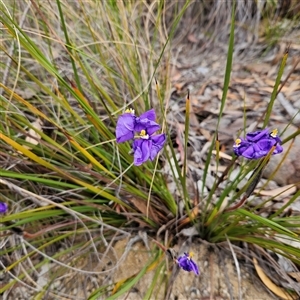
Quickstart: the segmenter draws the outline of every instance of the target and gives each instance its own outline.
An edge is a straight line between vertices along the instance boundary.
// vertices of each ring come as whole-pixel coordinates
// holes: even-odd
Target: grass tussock
[[[60,285],[71,288],[86,276],[98,282],[93,288],[85,288],[84,299],[99,299],[110,296],[112,300],[130,290],[139,279],[152,270],[156,270],[154,283],[162,282],[167,286],[168,279],[162,253],[170,251],[174,245],[184,243],[177,235],[190,228],[197,230],[186,239],[200,239],[227,249],[228,242],[237,244],[248,243],[254,256],[267,254],[266,249],[284,256],[298,268],[300,260],[298,245],[298,218],[284,215],[282,211],[299,198],[299,190],[292,194],[285,207],[266,218],[260,213],[272,197],[254,207],[243,207],[261,180],[262,173],[277,145],[261,159],[253,161],[237,160],[232,151],[227,161],[218,134],[226,105],[234,54],[247,55],[243,38],[252,37],[246,41],[254,46],[263,39],[271,47],[288,31],[280,27],[282,21],[293,22],[299,17],[298,4],[290,0],[288,7],[282,2],[261,2],[187,1],[183,2],[159,1],[58,1],[54,2],[37,1],[1,3],[2,42],[0,48],[2,55],[0,93],[0,144],[1,202],[8,204],[8,213],[1,215],[1,266],[9,275],[9,279],[0,288],[0,293],[7,297],[15,292],[15,286],[25,286],[30,294],[39,297],[77,297],[62,289]],[[189,92],[180,110],[184,119],[181,127],[169,118],[171,108],[173,55],[183,41],[201,27],[200,48],[205,54],[214,44],[227,49],[227,61],[224,65],[225,74],[217,121],[212,138],[206,142],[200,185],[194,180],[196,172],[193,168],[189,154],[194,139],[190,124],[193,105]],[[139,115],[154,107],[161,130],[167,134],[167,143],[156,159],[139,167],[134,166],[130,143],[117,144],[115,134],[118,117],[130,106]],[[149,236],[160,238],[164,235],[168,249],[159,242],[155,242],[163,252],[155,249],[147,262],[138,267],[134,276],[112,283],[106,276],[115,272],[137,240],[142,238],[136,234],[141,230],[147,232]],[[259,126],[267,128],[282,79],[288,55],[288,51],[282,58],[273,91]],[[117,240],[128,238],[127,245],[119,260],[113,247]],[[287,137],[286,142],[299,136],[299,130]],[[299,286],[293,285],[291,296],[300,292]],[[146,291],[149,298],[154,290],[154,284]],[[42,273],[47,282],[38,281]],[[213,174],[213,182],[206,188]],[[159,284],[161,290],[168,290]],[[69,278],[78,278],[72,282]]]

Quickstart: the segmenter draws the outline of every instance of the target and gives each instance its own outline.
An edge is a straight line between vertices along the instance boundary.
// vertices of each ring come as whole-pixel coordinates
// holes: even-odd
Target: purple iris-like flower
[[[154,109],[150,109],[152,110],[147,111],[138,117],[135,115],[133,110],[126,110],[126,112],[118,118],[116,129],[116,142],[121,143],[133,139],[134,163],[137,167],[148,160],[152,161],[163,147],[166,140],[166,134],[153,135],[156,131],[160,129],[160,125],[155,122],[156,116]]]
[[[134,133],[139,133],[143,130],[146,130],[149,135],[151,135],[155,132],[160,129],[160,125],[155,122],[156,117],[154,109],[152,109],[142,114],[140,117],[136,117],[133,110],[128,110],[118,118],[116,129],[116,142],[121,143],[130,140],[134,138]]]
[[[238,156],[242,156],[249,159],[258,159],[263,157],[267,155],[270,151],[273,146],[276,146],[272,154],[273,155],[281,153],[283,149],[281,145],[281,139],[277,136],[278,132],[276,128],[270,132],[268,128],[263,130],[254,132],[246,134],[246,138],[240,138],[236,140],[233,146],[234,153]]]
[[[7,209],[8,209],[8,205],[6,203],[2,202],[0,202],[0,214],[2,214],[6,213]]]
[[[140,138],[136,139],[135,140],[133,144],[134,158],[134,165],[138,166],[150,159],[152,162],[158,153],[163,147],[166,140],[166,134],[162,134],[151,136],[150,137],[148,133],[147,135],[144,129],[143,131],[142,129]]]
[[[192,259],[192,254],[190,253],[191,254],[184,253],[184,255],[180,256],[176,261],[179,267],[188,272],[193,272],[197,275],[199,275],[200,274],[199,269],[197,265]]]

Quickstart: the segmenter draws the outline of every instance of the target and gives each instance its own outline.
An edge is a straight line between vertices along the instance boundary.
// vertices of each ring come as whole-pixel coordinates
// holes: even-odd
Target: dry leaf
[[[196,38],[194,34],[189,34],[188,37],[187,36],[189,42],[194,43],[198,43],[199,42],[197,38]]]
[[[182,74],[175,66],[171,69],[171,80],[172,82],[176,81],[175,82],[179,80],[181,78]]]
[[[220,158],[223,158],[231,161],[232,160],[232,156],[230,156],[225,153],[221,151],[219,151],[219,154]],[[216,155],[218,153],[216,152],[218,151],[214,150],[213,149],[212,154]],[[225,166],[224,170],[226,168]]]
[[[267,85],[272,87],[272,89],[275,85],[275,80],[266,78],[265,77],[264,81]]]
[[[182,83],[175,83],[174,86],[175,88],[178,92],[181,91],[185,84],[185,82],[180,82]]]
[[[180,225],[188,224],[196,218],[199,212],[199,208],[197,207],[195,207],[191,210],[190,215],[190,216],[180,221]]]
[[[127,200],[132,203],[142,214],[147,215],[147,213],[149,214],[149,218],[151,219],[158,224],[160,223],[160,221],[158,215],[158,214],[153,212],[153,208],[151,206],[149,202],[149,209],[147,209],[147,204],[144,200],[133,197]]]
[[[184,141],[182,140],[184,129],[184,125],[182,124],[177,124],[176,128],[177,130],[176,142],[178,146],[178,150],[180,154],[180,161],[183,162],[184,160]]]
[[[203,128],[199,128],[199,130],[202,136],[203,136],[209,141],[213,140],[212,139],[212,135],[211,137],[210,131]]]
[[[288,97],[294,92],[298,90],[300,90],[300,86],[299,81],[296,80],[292,82],[291,83],[289,86],[284,86],[282,90],[284,92],[286,92],[286,97]]]
[[[30,128],[28,131],[28,136],[26,136],[25,141],[34,145],[38,145],[41,138],[41,137],[34,129]],[[43,123],[39,118],[30,124],[39,131],[42,131],[42,127]],[[26,147],[24,148],[31,149],[31,148],[27,146],[23,146]]]
[[[240,95],[236,94],[238,93],[233,93],[229,92],[227,94],[227,98],[233,100],[240,100]]]
[[[34,129],[30,128],[28,131],[27,135],[25,139],[25,141],[32,144],[33,145],[38,145],[41,138],[41,137]],[[42,127],[43,123],[39,118],[30,124],[39,131],[43,132]],[[23,147],[31,151],[32,147],[25,145],[24,144]],[[19,150],[18,153],[21,153]]]
[[[291,195],[295,193],[297,190],[296,186],[293,184],[289,185],[286,185],[286,186],[271,190],[262,190],[256,189],[254,192],[260,195],[264,196],[268,196],[276,198],[276,196],[286,197]]]
[[[235,77],[232,79],[232,83],[239,83],[243,85],[249,85],[249,86],[254,84],[255,80],[252,78],[241,78]]]
[[[190,121],[190,126],[199,128],[200,124],[196,115],[194,109],[193,105],[190,105],[190,113],[189,117]],[[194,97],[190,98],[191,103],[196,102],[194,103],[198,102],[194,100]]]
[[[287,273],[287,274],[295,279],[299,282],[300,282],[300,272],[291,272]]]
[[[260,91],[264,91],[271,94],[273,91],[273,87],[264,86],[266,87],[262,87],[261,86]]]
[[[296,298],[289,294],[283,289],[275,285],[267,276],[264,272],[262,268],[259,266],[256,258],[253,258],[253,262],[257,273],[259,277],[262,281],[267,287],[270,290],[276,295],[281,298],[285,300],[294,300],[298,298]]]
[[[247,64],[246,69],[247,69],[251,72],[258,73],[267,73],[267,72],[270,68],[270,64],[266,63],[253,63],[248,65]]]

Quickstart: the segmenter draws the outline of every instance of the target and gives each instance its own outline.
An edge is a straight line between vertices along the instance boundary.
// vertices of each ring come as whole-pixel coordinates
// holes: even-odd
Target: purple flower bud
[[[200,274],[199,269],[195,262],[192,259],[192,254],[190,253],[191,254],[184,253],[184,255],[180,256],[176,261],[179,267],[188,272],[193,272],[197,275],[199,275]]]
[[[271,134],[267,128],[263,130],[254,132],[246,134],[246,139],[240,138],[236,140],[233,146],[234,153],[238,156],[242,156],[249,159],[257,159],[267,156],[270,151],[272,147],[276,145],[276,146],[272,154],[274,155],[282,152],[283,150],[280,139],[277,135],[277,130],[271,130]]]
[[[8,205],[6,203],[2,202],[0,202],[0,214],[5,214],[8,208]]]

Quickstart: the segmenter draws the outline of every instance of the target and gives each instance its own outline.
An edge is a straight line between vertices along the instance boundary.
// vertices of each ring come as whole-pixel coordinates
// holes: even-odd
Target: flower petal
[[[240,138],[236,141],[239,141],[239,143],[236,142],[233,146],[234,153],[238,156],[241,156],[243,152],[247,150],[247,149],[251,144],[244,139],[243,138]]]
[[[156,131],[160,129],[160,125],[155,122],[148,119],[141,119],[137,118],[136,121],[136,123],[134,129],[137,132],[141,132],[142,130],[146,130],[147,134],[151,135],[156,132]]]
[[[0,202],[0,214],[2,214],[6,213],[7,209],[8,209],[8,205],[6,203],[2,202]]]
[[[190,258],[191,271],[192,271],[197,275],[199,275],[200,274],[199,269],[195,262],[191,259]]]
[[[142,119],[147,119],[151,121],[155,121],[156,119],[156,114],[154,109],[151,109],[142,114],[139,118]]]
[[[185,254],[181,256],[177,259],[178,266],[182,269],[188,272],[194,272],[197,276],[200,273],[197,265],[187,253],[183,253]]]
[[[240,154],[244,157],[250,159],[257,159],[262,157],[266,155],[266,153],[261,151],[255,144],[253,144],[249,146]]]
[[[163,147],[165,143],[166,139],[166,135],[164,134],[158,134],[160,135],[155,135],[151,137],[152,143],[152,145],[150,153],[150,159],[151,161],[154,160],[154,159],[158,153]]]
[[[270,139],[263,139],[257,142],[256,145],[261,149],[259,150],[266,152],[267,154],[276,143],[275,139],[268,138]]]
[[[263,138],[268,138],[269,136],[269,129],[263,129],[265,130],[255,131],[257,132],[247,133],[246,136],[246,140],[250,142],[256,142]]]
[[[130,113],[126,113],[120,116],[119,116],[116,127],[116,139],[117,143],[121,143],[127,141],[134,138],[134,133],[135,119],[136,117]]]
[[[180,268],[182,268],[184,270],[189,272],[190,271],[190,267],[188,263],[188,254],[186,253],[184,253],[184,255],[179,257],[177,260],[177,262]]]
[[[152,145],[152,141],[149,139],[150,140],[140,139],[136,139],[133,144],[134,156],[134,165],[138,166],[145,162],[149,159],[150,155],[150,150]]]
[[[258,159],[267,155],[275,144],[276,146],[272,154],[274,155],[282,152],[283,150],[281,143],[281,139],[277,135],[277,131],[275,128],[270,134],[269,129],[263,129],[265,130],[258,131],[251,133],[246,133],[246,139],[239,138],[233,146],[234,153],[238,156],[243,156],[249,159]]]
[[[138,132],[143,131],[141,130],[146,130],[146,132],[150,135],[151,135],[161,128],[159,124],[155,122],[156,116],[154,109],[152,109],[144,113],[139,117],[136,118],[135,131]]]
[[[273,155],[278,154],[282,152],[283,152],[283,147],[279,144],[277,144],[275,149],[273,153]]]

